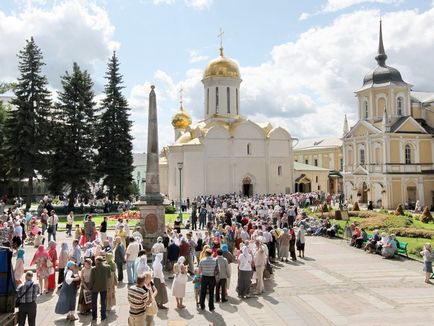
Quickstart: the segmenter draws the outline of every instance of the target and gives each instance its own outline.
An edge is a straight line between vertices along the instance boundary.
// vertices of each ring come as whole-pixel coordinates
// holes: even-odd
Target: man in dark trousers
[[[111,273],[110,267],[104,264],[103,263],[103,259],[100,255],[95,258],[95,267],[92,268],[90,278],[90,289],[92,293],[92,320],[96,322],[97,316],[97,302],[98,294],[100,294],[101,306],[101,321],[106,320],[106,299],[108,283]]]
[[[216,269],[217,263],[212,257],[212,250],[207,248],[206,253],[206,257],[201,260],[199,264],[200,271],[202,275],[202,279],[200,291],[200,299],[199,301],[201,310],[205,309],[205,300],[208,289],[209,299],[208,297],[209,309],[211,312],[215,310],[214,303],[214,293],[216,281],[215,276]]]
[[[35,326],[36,315],[37,309],[36,299],[40,292],[40,288],[39,285],[33,282],[33,271],[27,271],[25,279],[25,283],[19,286],[17,290],[17,296],[20,303],[18,310],[18,326],[24,326],[26,322],[26,317],[28,320],[28,326]]]

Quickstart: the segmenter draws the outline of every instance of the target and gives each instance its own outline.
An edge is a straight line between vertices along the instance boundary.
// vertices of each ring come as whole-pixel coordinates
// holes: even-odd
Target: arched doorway
[[[295,190],[296,192],[305,193],[311,192],[311,180],[308,178],[307,178],[305,174],[303,174],[295,180]]]
[[[367,197],[368,197],[367,191],[368,193],[368,187],[366,183],[367,182],[363,182],[362,188],[361,199],[361,203],[367,203],[368,201]]]
[[[247,176],[243,178],[242,183],[242,192],[243,196],[249,196],[249,197],[253,195],[253,188],[252,179],[248,176]]]

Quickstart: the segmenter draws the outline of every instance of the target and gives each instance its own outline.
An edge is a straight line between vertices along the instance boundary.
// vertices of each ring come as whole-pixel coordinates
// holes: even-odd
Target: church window
[[[282,176],[282,166],[278,166],[277,171],[278,176]]]
[[[247,149],[246,147],[247,151],[247,155],[251,155],[252,154],[251,149],[251,145],[249,142],[247,145]]]
[[[403,99],[402,97],[398,97],[397,102],[397,114],[398,116],[402,116],[403,114]]]
[[[321,189],[320,185],[318,185],[318,191],[322,190]]]
[[[318,176],[315,177],[316,183],[318,183],[318,179],[319,181]]]
[[[340,158],[340,171],[343,171],[343,158]]]
[[[219,90],[217,86],[216,88],[216,113],[218,113],[219,109]]]
[[[366,101],[364,101],[364,119],[367,120],[369,115],[368,106],[368,102]]]
[[[364,148],[361,148],[360,151],[360,165],[365,165],[365,152]]]
[[[309,164],[309,162],[307,158],[305,161],[305,164]]]
[[[209,114],[209,99],[210,91],[208,87],[207,90],[207,95],[206,102],[207,100],[206,104],[207,110],[207,114]]]
[[[314,165],[317,166],[318,166],[318,159],[314,159]]]
[[[230,89],[231,88],[227,87],[227,113],[230,113]]]
[[[236,89],[236,113],[238,116],[239,112],[239,98],[238,89]]]
[[[405,147],[405,164],[409,164],[413,163],[411,161],[411,146],[407,144]]]

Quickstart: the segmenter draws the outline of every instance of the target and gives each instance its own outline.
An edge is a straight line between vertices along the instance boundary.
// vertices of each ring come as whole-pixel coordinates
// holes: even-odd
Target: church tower
[[[240,114],[240,105],[239,103],[241,78],[239,68],[236,62],[224,56],[224,51],[221,45],[220,52],[220,56],[209,63],[204,72],[202,82],[204,86],[204,119],[207,120],[213,118],[227,118],[232,119],[237,118]]]
[[[183,109],[182,94],[181,96],[180,103],[180,107],[179,109],[172,118],[172,126],[174,127],[175,133],[175,142],[179,137],[183,135],[190,126],[192,124],[192,120],[190,115]]]

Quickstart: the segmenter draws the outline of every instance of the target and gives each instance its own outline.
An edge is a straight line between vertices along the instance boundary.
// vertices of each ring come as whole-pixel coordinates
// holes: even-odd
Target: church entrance
[[[253,195],[253,188],[252,181],[250,177],[247,176],[243,178],[242,183],[242,190],[243,196],[249,197]]]
[[[306,193],[311,192],[311,180],[308,178],[307,178],[305,174],[301,174],[295,181],[295,192]]]

